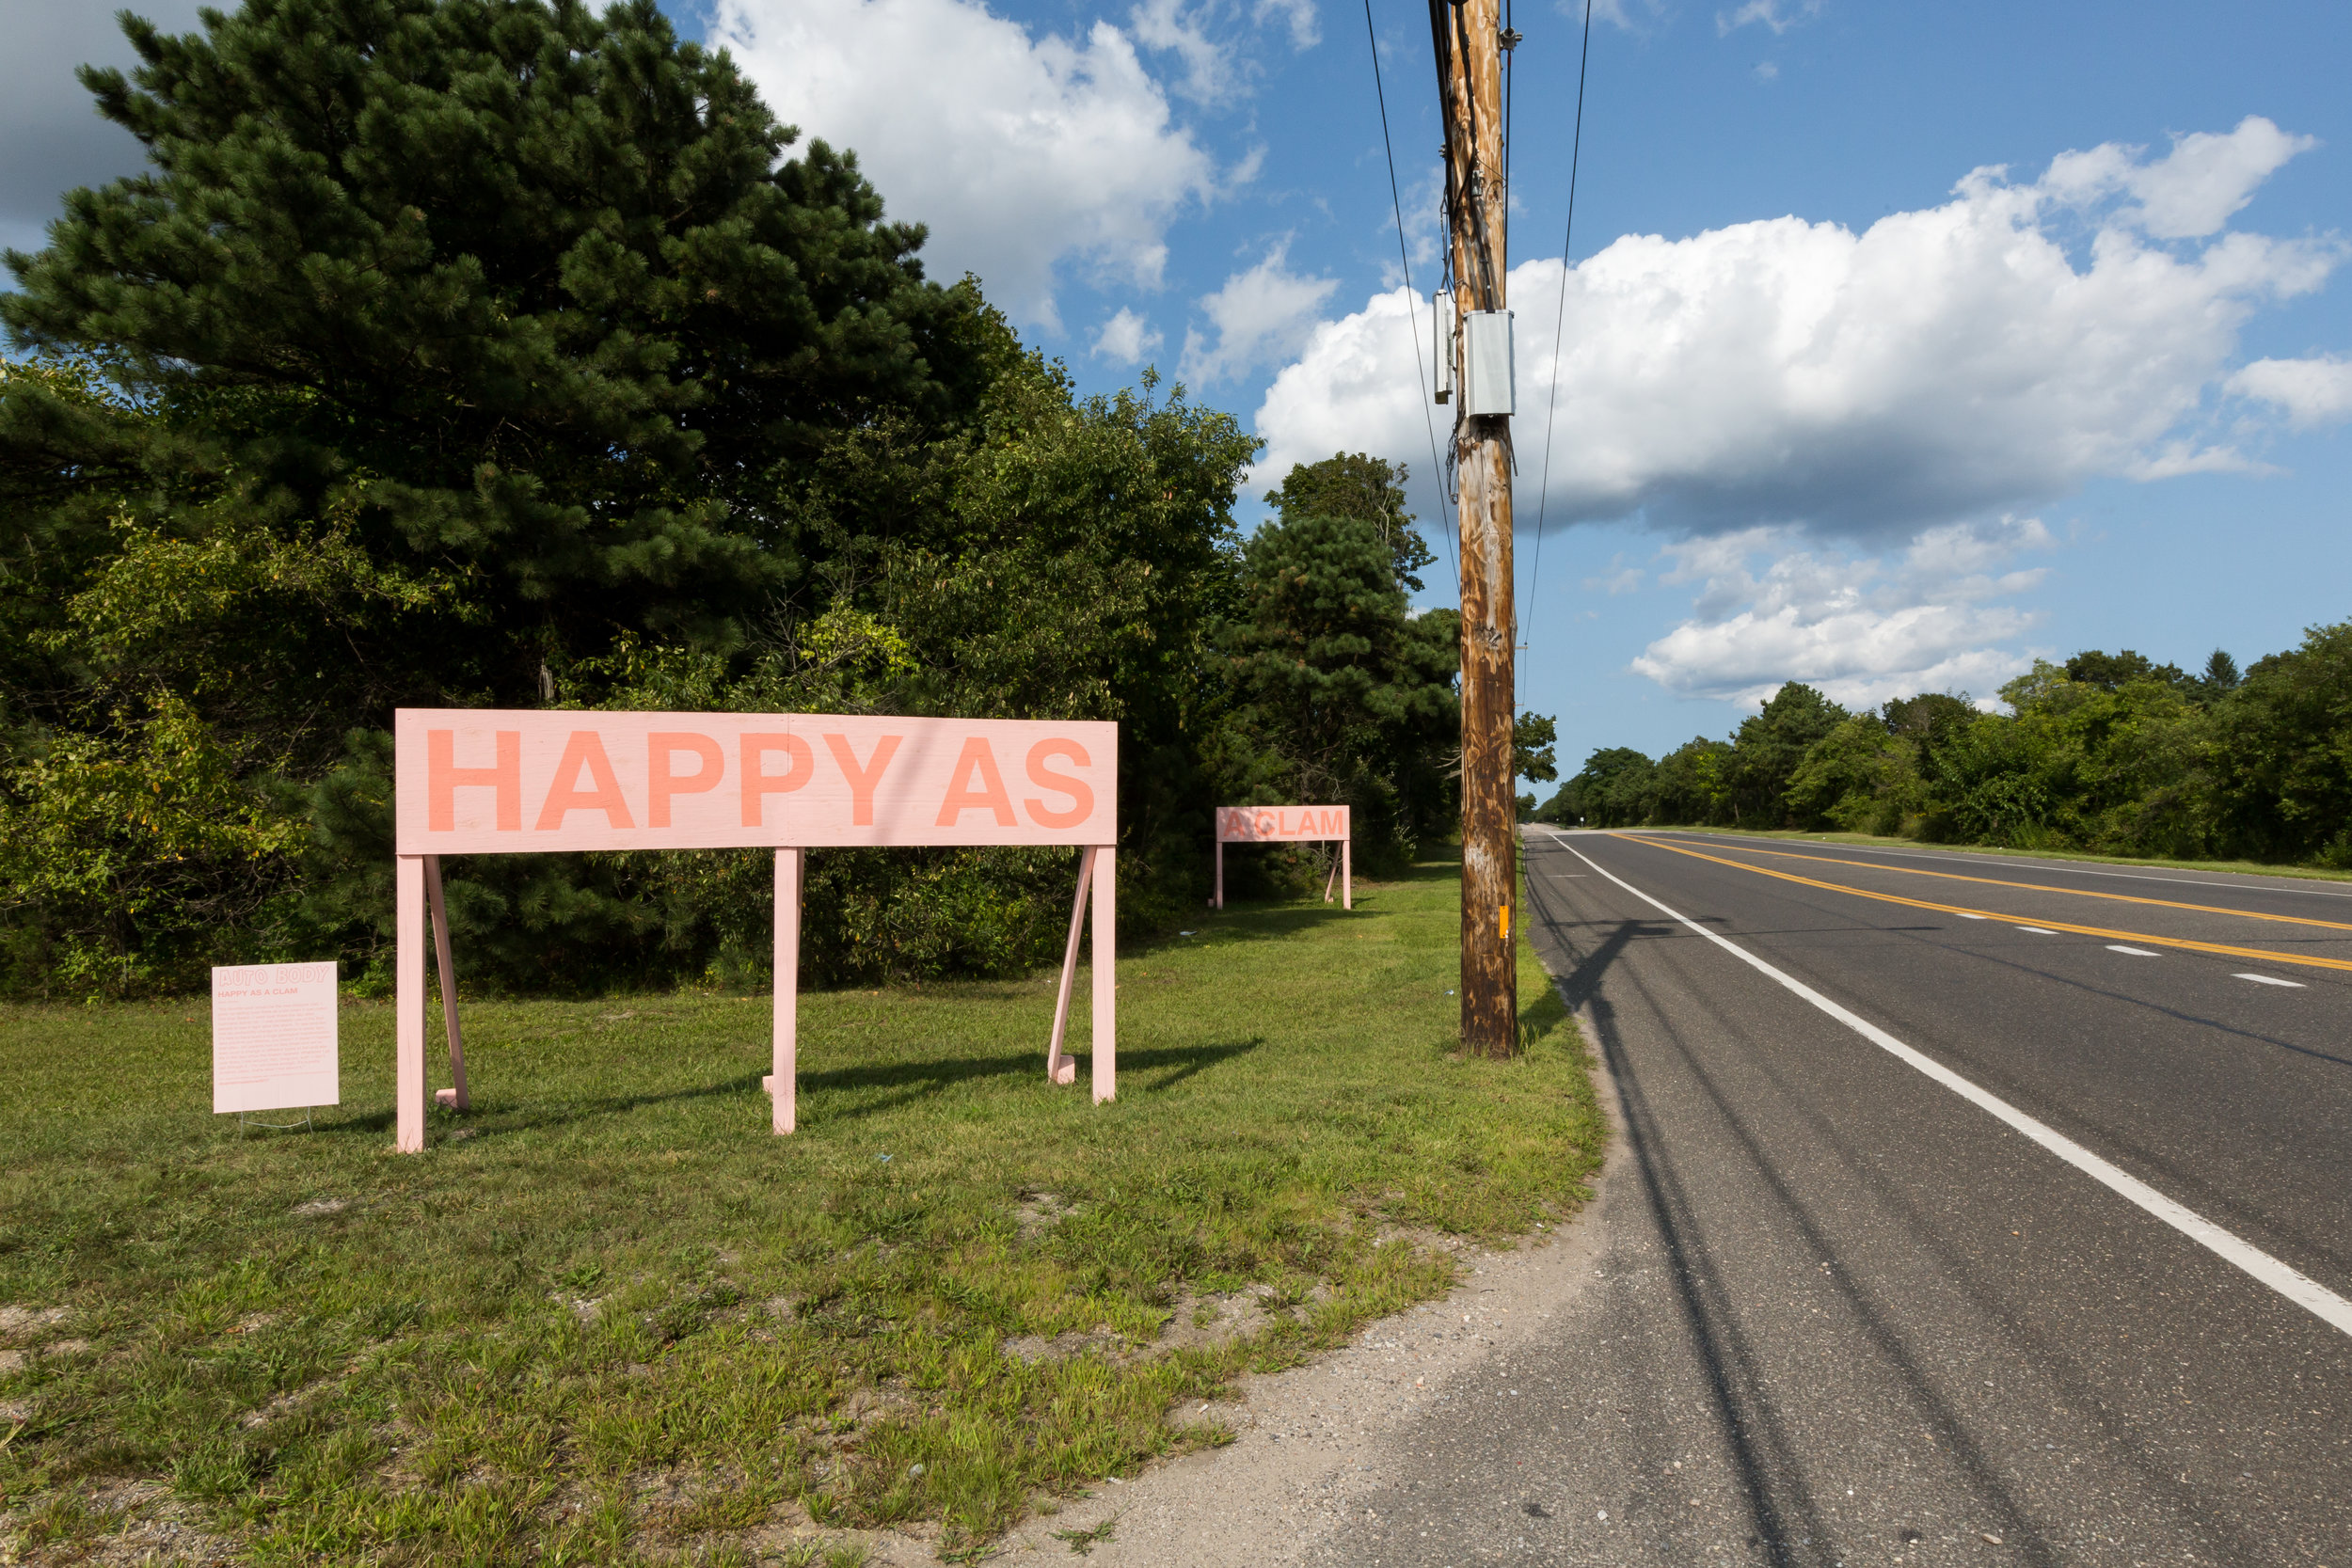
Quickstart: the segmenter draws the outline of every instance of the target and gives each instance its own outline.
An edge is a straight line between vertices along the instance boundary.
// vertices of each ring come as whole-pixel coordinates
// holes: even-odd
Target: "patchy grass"
[[[210,1114],[206,1004],[0,1008],[0,1546],[55,1561],[151,1541],[162,1557],[225,1550],[251,1563],[854,1561],[856,1530],[906,1528],[961,1558],[1043,1499],[1231,1434],[1214,1419],[1180,1423],[1170,1406],[1220,1399],[1243,1370],[1282,1368],[1453,1281],[1443,1237],[1503,1239],[1580,1204],[1604,1138],[1581,1044],[1524,945],[1525,1051],[1508,1065],[1456,1059],[1457,868],[1449,862],[1364,890],[1352,915],[1319,903],[1240,907],[1121,959],[1120,1099],[1105,1107],[1042,1081],[1053,978],[803,997],[800,1132],[766,1133],[767,998],[687,995],[467,1006],[473,1111],[435,1113],[431,1153],[390,1153],[390,1006],[353,1001],[343,1010],[344,1101],[308,1132],[247,1135]]]
[[[2310,864],[2216,860],[2194,861],[2110,855],[2066,848],[2010,848],[1986,845],[1934,843],[1912,838],[1831,831],[1761,830],[1677,825],[1654,829],[1629,828],[1615,831],[1629,832],[1660,832],[1722,836],[1792,840],[1971,855],[2041,859],[2139,867],[2352,882],[2352,871]]]

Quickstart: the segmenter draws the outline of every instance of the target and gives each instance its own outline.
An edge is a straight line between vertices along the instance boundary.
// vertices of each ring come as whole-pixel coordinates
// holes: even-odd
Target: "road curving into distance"
[[[1475,1373],[1401,1434],[1378,1493],[1311,1560],[1339,1564],[1735,1563],[2352,1564],[2352,884],[1652,831],[1616,833],[1526,832],[1530,933],[1605,1057],[1627,1144],[1591,1223],[1602,1229],[1596,1289],[1531,1352]]]

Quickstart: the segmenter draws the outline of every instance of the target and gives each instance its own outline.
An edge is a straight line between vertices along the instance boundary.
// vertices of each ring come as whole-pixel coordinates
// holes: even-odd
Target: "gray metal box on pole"
[[[1467,416],[1508,416],[1516,413],[1512,311],[1467,311],[1463,316],[1462,413]]]
[[[1432,304],[1435,404],[1445,404],[1451,401],[1454,379],[1454,341],[1453,299],[1442,292],[1433,294]]]

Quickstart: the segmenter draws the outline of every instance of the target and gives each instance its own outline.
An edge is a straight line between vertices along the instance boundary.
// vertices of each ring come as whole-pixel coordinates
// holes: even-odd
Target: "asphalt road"
[[[2344,1299],[2352,1288],[2352,885],[1667,833],[1560,835],[1530,830],[1525,919],[1565,996],[1597,1037],[1623,1112],[1626,1149],[1590,1222],[1602,1227],[1596,1288],[1530,1351],[1471,1375],[1400,1436],[1405,1459],[1316,1561],[1336,1564],[1738,1563],[2352,1564],[2352,1336],[2183,1231],[2202,1223]],[[2168,1222],[1641,896],[1647,895],[1916,1053],[2187,1212]]]

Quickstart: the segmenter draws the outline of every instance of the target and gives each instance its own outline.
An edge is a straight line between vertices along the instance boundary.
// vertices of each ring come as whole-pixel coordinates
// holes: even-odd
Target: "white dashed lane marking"
[[[2019,926],[2014,928],[2032,934],[2054,935],[2058,933],[2049,929],[2026,926]]]
[[[2152,957],[2160,956],[2153,951],[2122,944],[2111,943],[2107,945],[2108,950],[2132,956]]]
[[[1983,1111],[2143,1212],[2348,1336],[2352,1334],[2352,1302],[2219,1227],[2108,1161],[1902,1041],[1714,930],[1679,913],[1569,846],[1569,852],[1608,880],[1841,1023],[1883,1050]],[[2247,974],[2239,977],[2294,985]]]
[[[2307,989],[2303,983],[2254,973],[2240,973],[2233,974],[2233,977],[2265,985],[2296,989]]]

